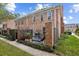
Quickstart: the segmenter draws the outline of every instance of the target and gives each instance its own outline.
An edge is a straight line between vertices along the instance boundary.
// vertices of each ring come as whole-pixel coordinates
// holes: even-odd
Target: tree
[[[0,22],[2,22],[6,20],[11,20],[17,18],[19,16],[21,15],[19,14],[15,14],[14,12],[14,14],[10,12],[5,8],[8,3],[0,3]]]
[[[78,36],[79,34],[79,28],[77,28],[75,32]]]

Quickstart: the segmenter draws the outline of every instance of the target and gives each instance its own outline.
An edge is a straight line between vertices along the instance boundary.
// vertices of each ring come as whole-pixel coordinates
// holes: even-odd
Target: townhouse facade
[[[18,29],[18,34],[17,35],[19,40],[23,35],[23,33],[28,32],[28,31],[32,32],[32,39],[29,39],[30,43],[31,42],[36,39],[34,38],[35,37],[38,35],[40,35],[42,40],[40,40],[44,42],[42,43],[49,46],[53,46],[57,40],[64,31],[63,15],[63,7],[61,6],[57,6],[55,7],[51,7],[46,9],[42,9],[34,12],[25,16],[17,18],[15,21],[16,25],[15,24],[17,31]],[[37,40],[38,42],[39,38],[35,40]]]
[[[64,25],[65,29],[64,27],[65,31],[74,32],[75,32],[78,27],[79,29],[79,24],[66,24]]]
[[[15,22],[14,18],[13,20],[7,20],[3,22],[2,21],[1,28],[1,34],[10,34],[10,30],[16,30]]]
[[[15,22],[15,20],[9,20],[2,22],[3,28],[4,30],[11,29],[16,29]]]

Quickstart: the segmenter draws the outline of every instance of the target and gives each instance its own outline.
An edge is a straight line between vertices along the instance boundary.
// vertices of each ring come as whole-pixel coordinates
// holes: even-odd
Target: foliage
[[[60,38],[58,39],[63,40],[68,38],[68,33],[63,34],[65,33],[61,34]]]
[[[41,44],[37,44],[27,41],[19,40],[16,42],[22,43],[22,44],[30,46],[34,48],[38,49],[49,52],[53,52],[53,47],[51,47]]]
[[[79,37],[79,28],[77,28],[75,32]]]
[[[10,30],[9,34],[10,33],[9,35],[11,36],[11,40],[15,40],[16,38],[16,30],[14,30],[16,29]]]
[[[6,36],[7,39],[13,41],[16,39],[16,30],[14,29],[11,29],[7,30],[5,31],[7,32],[3,31],[4,33],[2,35]],[[9,30],[9,34],[8,32]]]
[[[78,50],[79,52],[79,39],[71,35],[68,35],[67,38],[62,38],[64,39],[59,38],[61,39],[57,42],[54,50],[56,54],[62,55],[73,56],[78,56],[79,54]]]
[[[78,32],[79,30],[79,28],[77,28],[75,32]]]
[[[21,31],[20,31],[24,38],[28,39],[32,39],[32,31],[30,30],[23,30]]]
[[[71,32],[68,31],[64,32],[64,34],[71,35],[73,33]]]
[[[19,14],[15,14],[14,12],[14,14],[8,11],[5,7],[8,3],[0,3],[0,22],[7,20],[15,19],[17,17],[21,15]]]

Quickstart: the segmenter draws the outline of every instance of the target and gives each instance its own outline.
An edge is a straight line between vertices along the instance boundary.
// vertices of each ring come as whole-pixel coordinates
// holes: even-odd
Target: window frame
[[[41,15],[41,21],[43,21],[44,17],[43,16],[43,12]]]
[[[35,16],[32,16],[32,22],[35,22]]]
[[[47,13],[48,19],[50,22],[52,18],[51,19],[52,15],[51,9],[50,11],[49,9]]]

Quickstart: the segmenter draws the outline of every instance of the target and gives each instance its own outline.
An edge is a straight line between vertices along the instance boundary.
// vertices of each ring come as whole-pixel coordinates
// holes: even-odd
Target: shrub
[[[58,39],[67,39],[68,38],[68,34],[61,34],[60,38]]]
[[[75,32],[79,37],[79,28],[77,28]]]
[[[2,36],[3,35],[4,37],[5,35],[7,39],[13,41],[16,39],[16,30],[14,29],[10,30],[11,29],[7,30],[3,30]],[[9,31],[9,34],[8,32]]]
[[[12,36],[9,34],[8,33],[6,37],[8,40],[12,40]]]
[[[9,34],[7,35],[9,40],[14,41],[16,38],[16,30],[14,28],[13,30],[9,30]]]
[[[24,37],[27,39],[32,39],[32,31],[30,30],[21,30],[20,32],[23,36]]]
[[[30,32],[26,32],[25,35],[26,39],[31,39],[32,37],[32,33]]]
[[[18,40],[16,41],[25,45],[27,45],[34,48],[38,49],[49,52],[53,52],[53,48],[42,44],[36,44],[28,41]]]
[[[68,31],[66,32],[64,32],[64,34],[71,35],[73,33]]]
[[[10,30],[8,31],[10,32],[3,36],[6,36],[7,39],[13,41],[16,39],[16,30]]]
[[[64,32],[64,34],[67,34],[69,32]]]

